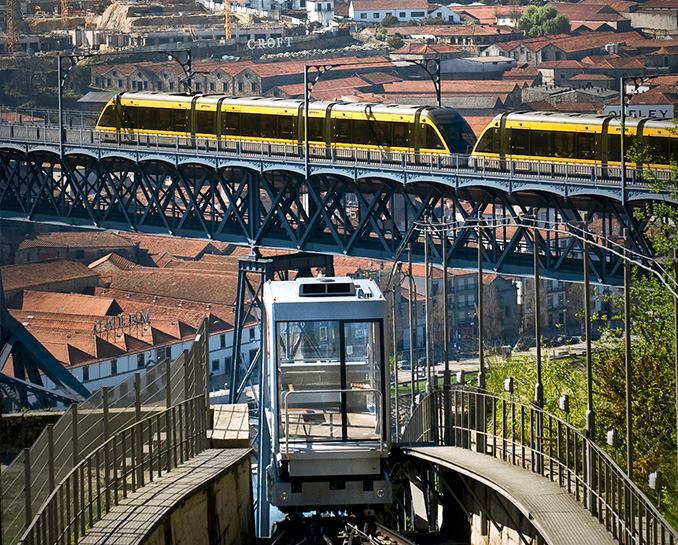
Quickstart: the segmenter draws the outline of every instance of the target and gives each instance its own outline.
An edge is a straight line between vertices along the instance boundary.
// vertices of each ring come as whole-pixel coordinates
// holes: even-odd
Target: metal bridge
[[[672,200],[669,192],[658,193],[630,168],[622,181],[619,169],[588,165],[509,162],[504,173],[471,167],[466,157],[311,148],[306,162],[302,147],[254,142],[149,136],[128,136],[117,142],[103,142],[103,135],[91,128],[64,129],[61,140],[58,127],[35,124],[0,124],[0,213],[2,217],[216,240],[249,245],[393,260],[411,243],[414,262],[423,262],[425,235],[430,238],[432,260],[442,263],[442,238],[447,238],[447,266],[475,269],[478,239],[483,238],[485,268],[501,274],[530,275],[533,270],[532,250],[536,239],[543,276],[574,282],[582,277],[582,246],[580,234],[585,217],[601,244],[592,251],[591,270],[595,283],[621,284],[621,259],[605,247],[628,228],[631,250],[644,257],[654,254],[645,236],[647,225],[634,217],[633,210],[652,200]],[[416,225],[424,221],[446,224],[445,234],[422,235]]]

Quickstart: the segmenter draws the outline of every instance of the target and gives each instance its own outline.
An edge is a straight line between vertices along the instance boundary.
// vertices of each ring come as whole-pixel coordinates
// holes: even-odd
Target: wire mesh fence
[[[70,406],[56,423],[48,425],[30,448],[24,449],[0,475],[2,518],[2,544],[16,545],[31,520],[31,515],[36,513],[60,483],[82,461],[118,432],[197,396],[205,394],[208,378],[208,341],[207,320],[198,329],[193,345],[172,362],[168,360],[129,377],[114,386],[101,388],[84,401]],[[67,487],[68,493],[73,494],[79,490]],[[182,413],[178,413],[179,422],[187,417]],[[117,448],[130,450],[129,444]],[[203,395],[203,404],[210,402]],[[181,452],[176,452],[182,462]]]

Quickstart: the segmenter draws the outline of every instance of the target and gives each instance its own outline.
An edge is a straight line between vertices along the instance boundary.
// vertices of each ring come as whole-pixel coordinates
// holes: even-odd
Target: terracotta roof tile
[[[96,316],[115,316],[122,311],[114,299],[73,293],[55,293],[39,291],[24,290],[21,299],[21,310],[33,312],[53,312],[66,314]]]
[[[460,25],[434,26],[430,25],[422,26],[407,26],[391,27],[387,28],[387,34],[392,35],[398,33],[403,36],[410,35],[433,35],[441,37],[468,36],[477,36],[511,34],[516,34],[517,31],[507,26],[489,25],[477,24],[479,25]]]
[[[95,269],[100,266],[107,263],[112,265],[121,270],[129,270],[135,266],[135,263],[125,258],[114,252],[112,252],[89,264],[88,267],[91,269]]]
[[[56,260],[6,266],[0,267],[3,283],[3,290],[7,292],[19,289],[33,288],[76,279],[96,279],[99,275],[80,262],[58,259]]]
[[[33,238],[27,239],[21,242],[19,246],[19,250],[30,248],[40,248],[44,247],[53,248],[98,248],[102,249],[111,248],[133,248],[133,243],[123,237],[110,232],[102,231],[88,231],[70,232],[55,232],[37,235]]]
[[[203,253],[212,249],[217,252],[220,252],[210,241],[168,236],[146,235],[134,233],[125,233],[124,237],[138,244],[139,249],[147,252],[150,254],[160,254],[164,252],[174,256],[194,259],[198,257]]]

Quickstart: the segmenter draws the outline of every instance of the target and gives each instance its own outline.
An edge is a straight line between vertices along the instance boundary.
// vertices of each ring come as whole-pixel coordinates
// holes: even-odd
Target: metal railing
[[[208,379],[207,352],[208,334],[205,320],[200,327],[192,346],[172,362],[168,360],[145,370],[143,374],[135,373],[114,386],[102,388],[82,403],[71,405],[56,423],[48,425],[31,447],[23,450],[0,474],[0,498],[2,510],[2,544],[15,545],[30,523],[32,513],[36,513],[53,491],[55,487],[82,459],[117,432],[144,418],[204,393]]]
[[[624,471],[598,446],[580,431],[557,417],[531,405],[526,405],[470,387],[453,386],[446,391],[437,390],[426,396],[415,409],[409,424],[403,434],[401,443],[420,443],[455,446],[498,458],[549,479],[564,488],[586,507],[620,544],[655,545],[677,545],[678,532],[670,525],[644,493],[629,479]]]
[[[607,187],[618,184],[621,178],[621,167],[618,162],[603,166],[598,162],[581,163],[560,159],[552,161],[500,160],[489,158],[472,158],[467,155],[455,154],[394,152],[348,147],[334,147],[311,145],[308,150],[311,161],[346,167],[368,166],[385,171],[392,170],[400,172],[404,169],[420,172],[485,176],[499,176],[509,181],[542,183],[549,180],[595,187]],[[275,143],[237,139],[222,139],[127,133],[104,132],[87,127],[73,127],[66,125],[63,130],[66,146],[91,149],[96,156],[106,151],[167,154],[265,160],[303,165],[304,145],[296,143]],[[0,139],[27,146],[42,144],[57,146],[59,141],[59,126],[19,123],[1,123],[0,128]],[[628,163],[626,167],[626,184],[643,189],[650,186],[645,170]],[[669,167],[652,167],[653,176],[661,180],[673,180],[673,170]]]
[[[207,425],[204,394],[191,398],[129,426],[116,433],[82,459],[59,483],[40,508],[19,541],[19,545],[50,545],[77,543],[93,525],[129,494],[207,449],[206,431]],[[26,471],[30,475],[30,457],[25,457]],[[31,498],[27,497],[26,504],[29,508]]]

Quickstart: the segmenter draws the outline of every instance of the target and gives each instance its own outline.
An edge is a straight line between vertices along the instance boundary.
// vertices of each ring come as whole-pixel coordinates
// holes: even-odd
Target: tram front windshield
[[[276,347],[280,401],[280,440],[285,441],[349,441],[376,440],[380,438],[383,415],[382,382],[381,321],[295,321],[276,323]]]

